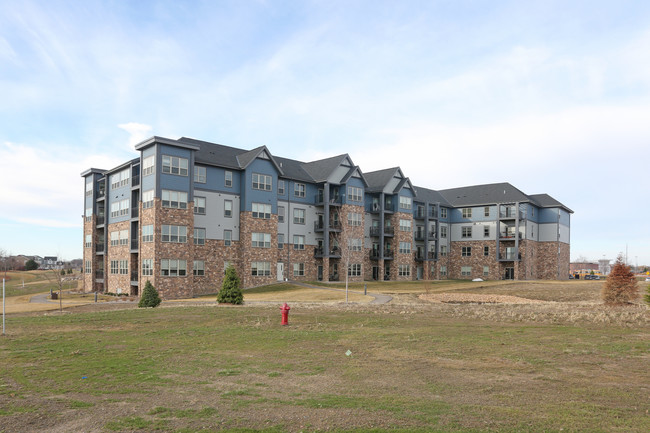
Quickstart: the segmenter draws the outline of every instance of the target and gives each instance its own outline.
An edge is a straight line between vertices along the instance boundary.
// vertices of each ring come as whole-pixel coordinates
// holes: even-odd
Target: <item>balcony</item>
[[[423,241],[425,238],[425,233],[422,231],[416,231],[414,234],[414,239],[417,241]]]
[[[500,240],[505,241],[513,241],[517,238],[521,240],[522,238],[523,240],[523,235],[520,231],[519,233],[513,232],[500,232],[499,236]]]
[[[427,254],[427,259],[430,260],[437,260],[437,255],[435,251],[429,251]]]
[[[334,247],[330,250],[329,254],[325,254],[325,252],[323,248],[316,247],[315,249],[314,247],[314,258],[321,258],[325,257],[334,258],[339,258],[341,257],[341,253],[339,248],[338,247]]]
[[[133,175],[131,179],[132,179],[132,187],[135,187],[140,185],[140,176],[138,173],[137,175]]]
[[[425,219],[426,215],[426,213],[424,209],[422,208],[418,208],[414,214],[414,219]]]
[[[138,272],[136,271],[132,271],[131,273],[130,280],[132,285],[137,285],[138,283]]]
[[[500,253],[499,256],[499,261],[520,261],[521,259],[521,253],[509,252],[505,252],[507,253]]]
[[[430,209],[428,216],[429,219],[437,219],[438,217],[438,213],[436,208],[431,208],[433,209]]]
[[[416,261],[424,261],[425,259],[425,254],[422,252],[417,251],[417,252],[414,253],[414,257]]]
[[[338,222],[330,221],[329,230],[329,231],[333,231],[336,232],[341,231],[342,228],[340,222]],[[314,222],[314,231],[317,232],[323,232],[324,230],[324,223],[321,221],[318,221]]]
[[[434,231],[430,232],[429,231],[428,238],[430,240],[436,240],[437,236],[436,232],[432,232]]]
[[[138,249],[139,244],[138,239],[132,239],[131,242],[131,250],[133,250],[137,251]]]
[[[95,245],[95,252],[103,254],[105,251],[105,244],[103,243],[99,243]]]
[[[380,258],[380,254],[379,250],[374,249],[370,251],[369,256],[370,260],[379,260]]]
[[[139,214],[139,210],[138,207],[134,207],[132,208],[131,209],[131,218],[138,218]]]
[[[393,251],[389,250],[385,251],[384,250],[383,256],[384,260],[391,260],[394,258],[394,254]]]
[[[330,206],[341,206],[342,204],[342,196],[336,196],[330,198],[329,203]],[[324,198],[323,194],[316,194],[314,198],[315,204],[315,205],[319,206],[323,206],[325,204],[324,202]]]
[[[499,213],[499,218],[502,219],[524,219],[524,214],[522,211],[518,211],[513,208],[508,208],[504,209],[501,209]]]
[[[105,216],[103,215],[96,217],[96,224],[97,226],[104,225],[105,223]]]
[[[104,271],[102,270],[96,270],[95,273],[95,279],[99,279],[103,280],[104,278]]]

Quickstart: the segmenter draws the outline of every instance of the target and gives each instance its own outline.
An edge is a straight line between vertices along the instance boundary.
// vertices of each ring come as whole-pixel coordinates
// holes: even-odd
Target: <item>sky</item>
[[[547,193],[574,211],[571,221],[571,257],[597,260],[627,253],[628,264],[650,264],[650,1],[464,1],[246,0],[224,1],[57,1],[4,0],[0,2],[0,247],[5,253],[61,257],[68,260],[82,257],[83,172],[90,167],[108,169],[138,155],[132,146],[153,135],[175,139],[185,136],[246,149],[266,145],[274,155],[306,161],[347,153],[364,173],[398,165],[414,184],[434,190],[507,181],[527,194]]]

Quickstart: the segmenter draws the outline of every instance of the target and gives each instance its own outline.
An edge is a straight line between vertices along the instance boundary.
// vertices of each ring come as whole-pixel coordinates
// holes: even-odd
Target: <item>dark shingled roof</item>
[[[241,169],[237,156],[249,152],[246,150],[193,139],[184,136],[177,141],[187,143],[196,144],[200,146],[200,148],[195,154],[195,162],[219,165],[228,168]]]
[[[399,170],[399,166],[385,169],[372,172],[364,173],[364,177],[368,183],[369,192],[375,192],[382,191],[384,188],[393,177],[396,171]]]
[[[440,206],[451,207],[450,203],[437,191],[422,187],[414,186],[417,191],[417,197],[414,201],[433,203],[440,203]]]
[[[571,213],[573,213],[573,211],[549,195],[547,194],[536,194],[528,196],[533,200],[534,203],[543,208],[548,207],[560,207],[566,210]]]
[[[438,191],[452,206],[459,207],[481,205],[506,202],[531,202],[530,198],[525,194],[515,187],[508,183],[496,183],[494,184],[477,185],[443,190]]]
[[[303,163],[303,168],[311,177],[316,182],[324,182],[331,174],[342,162],[349,155],[343,154],[332,157],[306,163]]]
[[[274,157],[275,159],[281,167],[284,173],[283,177],[295,180],[303,181],[308,182],[314,182],[313,178],[303,169],[304,164],[303,162],[282,157]]]

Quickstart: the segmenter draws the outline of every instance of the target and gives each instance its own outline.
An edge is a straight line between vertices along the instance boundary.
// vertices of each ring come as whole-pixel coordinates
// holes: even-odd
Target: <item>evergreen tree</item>
[[[38,265],[33,259],[29,259],[25,264],[25,270],[28,271],[36,270],[38,269]]]
[[[147,280],[140,300],[137,306],[141,308],[153,307],[157,307],[161,302],[158,292],[154,287],[149,280]]]
[[[608,276],[602,291],[602,296],[603,300],[606,305],[621,305],[630,303],[639,297],[639,291],[636,278],[630,267],[624,264],[621,254],[619,255]]]
[[[218,294],[217,299],[218,303],[243,304],[243,294],[240,285],[240,280],[234,267],[230,265],[226,270],[226,274],[221,289]]]

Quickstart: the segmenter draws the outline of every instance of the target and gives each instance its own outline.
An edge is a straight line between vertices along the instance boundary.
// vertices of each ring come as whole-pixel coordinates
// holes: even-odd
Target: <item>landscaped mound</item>
[[[476,294],[458,293],[443,293],[439,294],[424,294],[419,296],[420,299],[431,302],[450,303],[490,303],[513,304],[533,304],[544,303],[547,301],[528,299],[514,296],[504,295]]]

